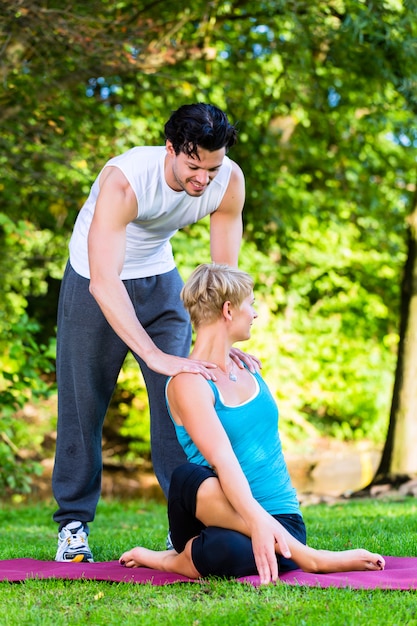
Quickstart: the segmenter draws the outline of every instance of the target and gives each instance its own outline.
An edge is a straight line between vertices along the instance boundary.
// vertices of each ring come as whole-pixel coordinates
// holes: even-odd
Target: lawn
[[[381,591],[355,591],[347,589],[322,589],[291,587],[281,584],[257,588],[230,581],[211,580],[200,583],[181,583],[162,587],[87,581],[31,580],[24,583],[0,583],[0,626],[123,625],[205,626],[222,625],[251,626],[273,624],[302,626],[307,625],[417,625],[417,592]],[[362,546],[385,555],[417,556],[417,502],[413,497],[395,501],[356,499],[333,505],[317,505],[303,508],[308,531],[308,541],[312,546],[339,549]],[[97,561],[114,560],[127,548],[139,544],[152,548],[164,548],[167,529],[165,505],[156,502],[135,500],[127,502],[100,501],[96,520],[91,526],[90,546]],[[54,559],[56,540],[56,529],[51,517],[55,506],[51,503],[0,505],[0,559],[24,557],[46,560]]]

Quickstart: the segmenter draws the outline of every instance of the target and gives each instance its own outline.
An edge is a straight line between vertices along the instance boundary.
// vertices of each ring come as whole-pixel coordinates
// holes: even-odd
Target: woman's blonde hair
[[[227,265],[211,263],[213,264],[200,264],[193,272],[182,289],[181,298],[190,315],[192,324],[196,330],[202,324],[211,323],[221,317],[223,304],[229,300],[234,307],[239,307],[245,298],[251,294],[254,284],[252,277],[245,272]]]

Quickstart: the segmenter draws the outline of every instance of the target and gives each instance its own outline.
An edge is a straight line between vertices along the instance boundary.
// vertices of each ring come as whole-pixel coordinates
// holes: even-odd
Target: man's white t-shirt
[[[138,212],[136,219],[127,225],[126,234],[126,253],[120,279],[141,278],[165,273],[174,269],[175,265],[170,239],[177,231],[185,226],[196,222],[217,209],[221,202],[230,180],[232,165],[230,159],[225,156],[220,170],[202,195],[198,197],[189,196],[185,191],[175,191],[169,187],[165,180],[164,167],[166,152],[165,146],[156,147],[136,147],[109,160],[104,167],[113,166],[120,169],[130,184],[137,198]],[[90,193],[77,218],[69,245],[70,251],[70,262],[74,270],[83,277],[90,278],[88,255],[88,235],[99,191],[99,174],[92,187]]]

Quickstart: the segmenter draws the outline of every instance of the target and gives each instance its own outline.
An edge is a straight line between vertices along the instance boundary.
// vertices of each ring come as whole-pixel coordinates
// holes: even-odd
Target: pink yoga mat
[[[116,561],[96,563],[59,563],[52,561],[41,561],[33,559],[22,558],[0,561],[0,581],[19,582],[29,579],[48,579],[52,578],[67,579],[81,579],[114,582],[147,583],[155,585],[162,585],[180,582],[198,582],[183,576],[146,568],[129,569],[122,566]],[[360,589],[372,589],[413,590],[417,589],[417,557],[394,557],[386,556],[386,570],[373,572],[350,572],[331,574],[308,574],[299,569],[280,575],[280,582],[290,585],[318,587],[324,588],[329,587]],[[256,586],[260,585],[258,576],[248,576],[237,580]]]

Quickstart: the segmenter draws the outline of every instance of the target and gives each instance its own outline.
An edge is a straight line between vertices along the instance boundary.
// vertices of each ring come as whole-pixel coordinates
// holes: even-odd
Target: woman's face
[[[251,334],[251,327],[253,322],[257,317],[257,313],[254,307],[254,303],[255,301],[253,291],[242,302],[239,308],[233,308],[232,313],[233,327],[233,335],[236,337],[234,341],[241,341],[249,338]]]

